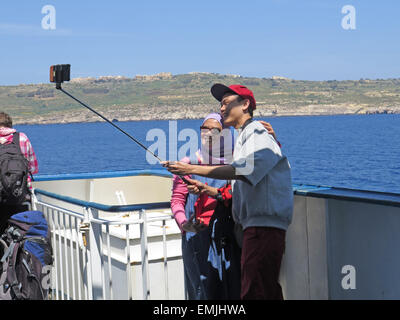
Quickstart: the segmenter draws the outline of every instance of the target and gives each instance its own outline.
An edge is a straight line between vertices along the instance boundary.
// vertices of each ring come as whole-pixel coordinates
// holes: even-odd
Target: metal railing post
[[[165,219],[162,220],[163,238],[163,255],[164,269],[164,273],[165,295],[165,299],[169,300],[169,293],[168,274],[168,259],[167,248],[166,229],[166,223]]]
[[[127,283],[127,288],[128,300],[132,300],[133,298],[133,287],[132,280],[133,282],[132,275],[131,257],[130,244],[130,226],[128,223],[126,226],[125,224],[126,237],[126,241],[125,246],[127,262],[126,263]]]
[[[101,243],[100,245],[102,233],[101,225],[97,223],[94,223],[90,220],[99,218],[98,209],[88,208],[89,216],[89,224],[90,222],[89,234],[88,249],[90,257],[91,279],[92,286],[91,291],[92,295],[91,299],[96,300],[103,298],[103,290],[102,277],[104,265],[103,264],[103,260],[101,257],[102,252],[100,251]]]
[[[141,252],[141,260],[142,274],[143,294],[143,298],[144,300],[148,300],[150,296],[149,276],[148,271],[149,264],[148,263],[148,252],[147,229],[147,219],[146,214],[144,209],[141,209],[139,214],[139,218],[143,221],[140,225]]]

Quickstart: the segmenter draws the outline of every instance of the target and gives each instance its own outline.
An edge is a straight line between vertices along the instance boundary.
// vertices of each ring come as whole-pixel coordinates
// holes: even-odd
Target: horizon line
[[[275,75],[274,76],[264,77],[247,76],[235,74],[210,72],[203,71],[182,73],[173,74],[172,72],[167,72],[163,71],[158,73],[150,74],[138,74],[133,77],[126,76],[122,75],[102,75],[98,76],[76,77],[72,78],[69,82],[73,82],[73,80],[81,79],[84,80],[98,80],[102,78],[118,78],[118,77],[129,80],[133,80],[139,77],[154,77],[160,75],[160,76],[168,74],[172,76],[191,75],[199,74],[210,75],[216,75],[229,76],[233,78],[253,79],[266,80],[273,80],[296,81],[319,82],[324,82],[335,81],[339,82],[354,81],[381,81],[396,80],[400,80],[400,77],[394,78],[370,78],[348,79],[339,80],[335,79],[316,80],[298,79]],[[50,82],[31,82],[29,83],[7,84],[0,84],[0,87],[6,87],[30,85],[40,85],[53,84]]]

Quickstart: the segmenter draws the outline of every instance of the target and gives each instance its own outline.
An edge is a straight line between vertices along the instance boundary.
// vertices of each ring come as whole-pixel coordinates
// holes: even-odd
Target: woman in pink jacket
[[[207,221],[215,208],[217,200],[210,198],[199,199],[199,195],[189,193],[187,185],[178,176],[174,176],[171,203],[171,208],[176,221],[182,232],[182,254],[184,266],[185,280],[186,287],[189,299],[202,300],[207,299],[205,285],[207,270],[207,262],[209,238],[207,227]],[[201,126],[201,147],[192,158],[187,157],[181,160],[193,164],[223,164],[227,163],[224,154],[232,155],[232,143],[228,143],[230,150],[225,150],[222,132],[223,128],[221,115],[217,113],[210,113],[204,120]],[[227,181],[207,178],[196,176],[187,177],[197,180],[220,189]],[[208,216],[196,217],[196,212],[201,199],[207,203],[202,203],[202,207],[208,207]],[[199,219],[205,219],[202,223]]]

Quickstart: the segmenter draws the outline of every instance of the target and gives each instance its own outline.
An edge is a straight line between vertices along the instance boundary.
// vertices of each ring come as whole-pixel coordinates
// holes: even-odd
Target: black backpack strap
[[[0,271],[1,272],[0,279],[0,296],[1,300],[7,300],[11,298],[9,295],[7,288],[7,284],[6,283],[7,277],[8,265],[7,263],[3,263],[2,265],[2,269]]]
[[[21,155],[28,161],[29,160],[25,158],[25,156],[22,151],[20,145],[20,134],[19,132],[15,132],[13,135],[13,139],[12,142],[15,146]],[[33,182],[33,176],[29,171],[29,165],[28,168],[28,174],[30,174]]]
[[[8,289],[7,277],[8,267],[8,259],[7,261],[8,253],[6,256],[6,252],[7,254],[9,248],[7,244],[4,240],[0,239],[0,246],[4,255],[2,261],[1,259],[1,264],[2,266],[0,270],[0,300],[10,300],[12,299],[10,293]]]
[[[20,144],[20,134],[19,132],[15,132],[13,135],[12,145],[13,143],[21,155],[25,158],[25,157],[21,149]]]
[[[11,257],[14,247],[14,242],[12,242],[10,246],[5,249],[7,250],[5,250],[3,255],[0,261],[2,263],[6,263],[9,257],[10,255]]]
[[[20,136],[19,132],[16,132],[13,134],[13,138],[12,143],[16,144],[18,147],[20,144]]]
[[[13,244],[9,246],[13,246],[8,268],[7,277],[8,282],[10,285],[10,287],[18,300],[23,299],[23,296],[21,290],[21,283],[18,281],[16,273],[16,264],[18,253],[18,251],[20,247],[20,242],[13,242]]]

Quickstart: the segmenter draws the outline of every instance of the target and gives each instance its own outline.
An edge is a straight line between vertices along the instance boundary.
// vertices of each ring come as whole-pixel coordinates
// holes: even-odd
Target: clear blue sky
[[[197,71],[259,77],[284,76],[295,79],[318,80],[376,78],[400,78],[400,1],[396,0],[301,0],[211,0],[149,0],[145,1],[129,0],[99,1],[53,0],[3,0],[0,4],[0,85],[10,85],[22,83],[47,83],[50,64],[71,63],[71,77],[82,77],[106,75],[120,75],[133,77],[137,74],[152,74],[160,72],[185,73]],[[41,13],[43,5],[53,5],[56,10],[56,30],[43,30],[40,23],[45,15]],[[340,24],[344,15],[341,11],[344,5],[353,5],[356,10],[356,30],[344,30]]]

